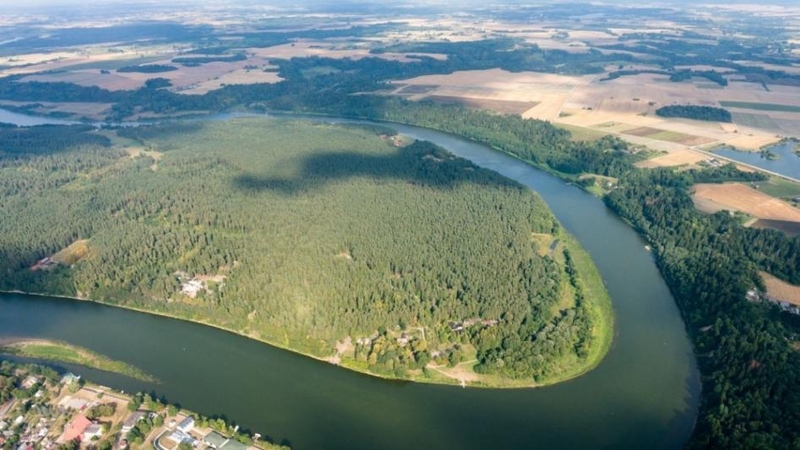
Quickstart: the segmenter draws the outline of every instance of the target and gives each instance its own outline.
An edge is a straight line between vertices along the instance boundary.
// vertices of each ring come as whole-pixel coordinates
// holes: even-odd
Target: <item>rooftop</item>
[[[219,448],[226,442],[227,438],[223,437],[223,436],[216,432],[212,431],[206,435],[203,439],[206,444],[215,448]]]

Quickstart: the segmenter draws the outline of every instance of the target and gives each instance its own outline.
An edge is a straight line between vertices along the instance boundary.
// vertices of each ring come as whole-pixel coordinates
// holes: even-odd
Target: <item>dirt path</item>
[[[458,364],[454,367],[449,367],[437,365],[432,363],[428,364],[427,368],[434,370],[449,378],[459,381],[459,382],[462,387],[466,387],[468,382],[476,382],[480,379],[479,375],[472,371],[472,366],[477,362],[477,358],[469,361],[463,362]]]

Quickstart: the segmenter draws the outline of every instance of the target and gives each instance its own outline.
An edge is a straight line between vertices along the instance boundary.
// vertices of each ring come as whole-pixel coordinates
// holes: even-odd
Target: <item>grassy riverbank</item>
[[[115,360],[85,348],[63,342],[37,339],[19,339],[0,343],[0,353],[9,355],[55,362],[75,364],[109,372],[116,373],[148,382],[157,382],[155,378],[144,371],[127,363]]]

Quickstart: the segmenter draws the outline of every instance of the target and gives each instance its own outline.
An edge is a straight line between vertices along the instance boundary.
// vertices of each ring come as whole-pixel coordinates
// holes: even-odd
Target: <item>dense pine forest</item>
[[[0,210],[1,288],[84,297],[204,321],[320,357],[331,355],[337,341],[352,343],[338,355],[346,365],[393,377],[424,377],[428,363],[452,366],[479,355],[478,373],[533,384],[573,375],[602,357],[611,324],[594,310],[608,298],[584,298],[584,284],[572,253],[582,251],[568,239],[542,201],[525,188],[422,141],[405,146],[384,127],[362,128],[255,119],[240,119],[222,123],[184,123],[94,132],[85,127],[4,128],[0,136]]]
[[[706,106],[692,105],[671,105],[658,108],[656,114],[663,117],[668,117],[685,118],[697,120],[724,122],[728,123],[732,122],[732,114],[727,110],[722,108]]]

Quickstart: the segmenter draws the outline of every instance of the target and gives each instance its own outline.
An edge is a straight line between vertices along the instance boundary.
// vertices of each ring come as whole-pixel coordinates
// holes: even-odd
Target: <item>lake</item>
[[[800,156],[792,152],[797,144],[793,142],[784,142],[767,148],[779,158],[772,160],[761,156],[759,152],[738,151],[729,147],[714,150],[713,153],[738,161],[797,179],[800,179]]]

